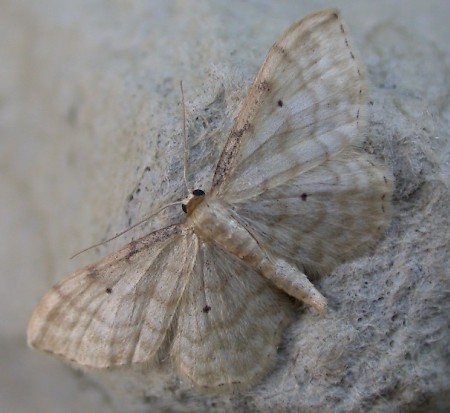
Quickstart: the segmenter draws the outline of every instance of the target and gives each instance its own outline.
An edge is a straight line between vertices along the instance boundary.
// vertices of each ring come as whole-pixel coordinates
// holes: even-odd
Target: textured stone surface
[[[232,2],[207,2],[52,1],[36,2],[2,0],[0,20],[0,117],[1,135],[0,168],[1,288],[0,297],[0,410],[18,412],[75,410],[80,412],[103,411],[319,411],[444,411],[450,404],[444,393],[450,388],[449,335],[448,213],[449,195],[450,52],[447,2],[389,1],[333,2],[340,8],[369,72],[371,121],[365,148],[390,165],[396,178],[393,224],[372,255],[342,266],[317,284],[330,301],[330,311],[323,317],[299,309],[297,320],[286,333],[276,369],[262,384],[242,395],[200,395],[178,381],[167,366],[155,367],[146,372],[115,372],[92,375],[75,371],[48,356],[32,353],[25,347],[25,332],[29,314],[43,292],[60,277],[120,246],[128,240],[177,219],[178,209],[160,215],[143,228],[74,260],[67,259],[73,252],[114,233],[165,203],[179,199],[183,195],[181,122],[178,81],[184,82],[192,148],[190,156],[190,181],[196,186],[209,180],[231,121],[247,88],[270,45],[293,20],[325,4],[321,2]]]

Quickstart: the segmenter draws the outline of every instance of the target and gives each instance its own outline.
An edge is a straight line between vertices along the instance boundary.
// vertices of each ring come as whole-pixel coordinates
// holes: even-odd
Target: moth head
[[[205,196],[205,192],[203,190],[199,189],[195,189],[184,201],[183,199],[182,206],[183,212],[184,212],[189,216],[199,204],[203,202]]]

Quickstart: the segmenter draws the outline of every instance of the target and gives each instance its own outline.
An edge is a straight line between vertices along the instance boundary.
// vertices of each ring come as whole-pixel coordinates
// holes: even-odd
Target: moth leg
[[[317,310],[321,312],[325,310],[327,305],[327,300],[315,287],[309,280],[305,274],[281,258],[275,258],[270,260],[270,264],[267,262],[262,265],[261,268],[263,275],[275,284],[279,288],[288,294],[301,301],[313,307]]]

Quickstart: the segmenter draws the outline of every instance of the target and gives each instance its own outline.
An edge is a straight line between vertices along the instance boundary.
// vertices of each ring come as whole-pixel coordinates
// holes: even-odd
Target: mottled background
[[[437,412],[450,410],[449,255],[449,236],[450,2],[442,0],[428,1],[242,1],[0,0],[0,412],[224,412],[342,411],[349,412]],[[125,371],[93,375],[75,371],[58,360],[26,349],[26,327],[29,315],[41,295],[60,277],[116,248],[128,240],[177,219],[178,209],[162,214],[135,232],[70,261],[72,253],[115,233],[165,203],[179,199],[184,193],[181,169],[182,149],[179,79],[184,81],[190,133],[190,182],[206,186],[234,114],[267,50],[281,32],[305,13],[326,6],[339,7],[366,64],[370,83],[370,126],[364,148],[389,164],[395,174],[394,219],[386,236],[368,256],[342,266],[316,284],[331,302],[329,312],[321,318],[309,310],[299,309],[296,321],[286,332],[277,367],[260,385],[242,395],[201,395],[181,383],[167,365],[147,371]]]

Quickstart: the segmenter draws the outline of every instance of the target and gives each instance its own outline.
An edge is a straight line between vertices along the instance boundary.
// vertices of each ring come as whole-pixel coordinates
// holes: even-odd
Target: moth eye
[[[187,208],[186,204],[182,204],[182,209],[184,213],[187,213]]]
[[[193,195],[196,196],[204,196],[205,194],[206,193],[202,190],[200,189],[196,189],[193,191]]]

